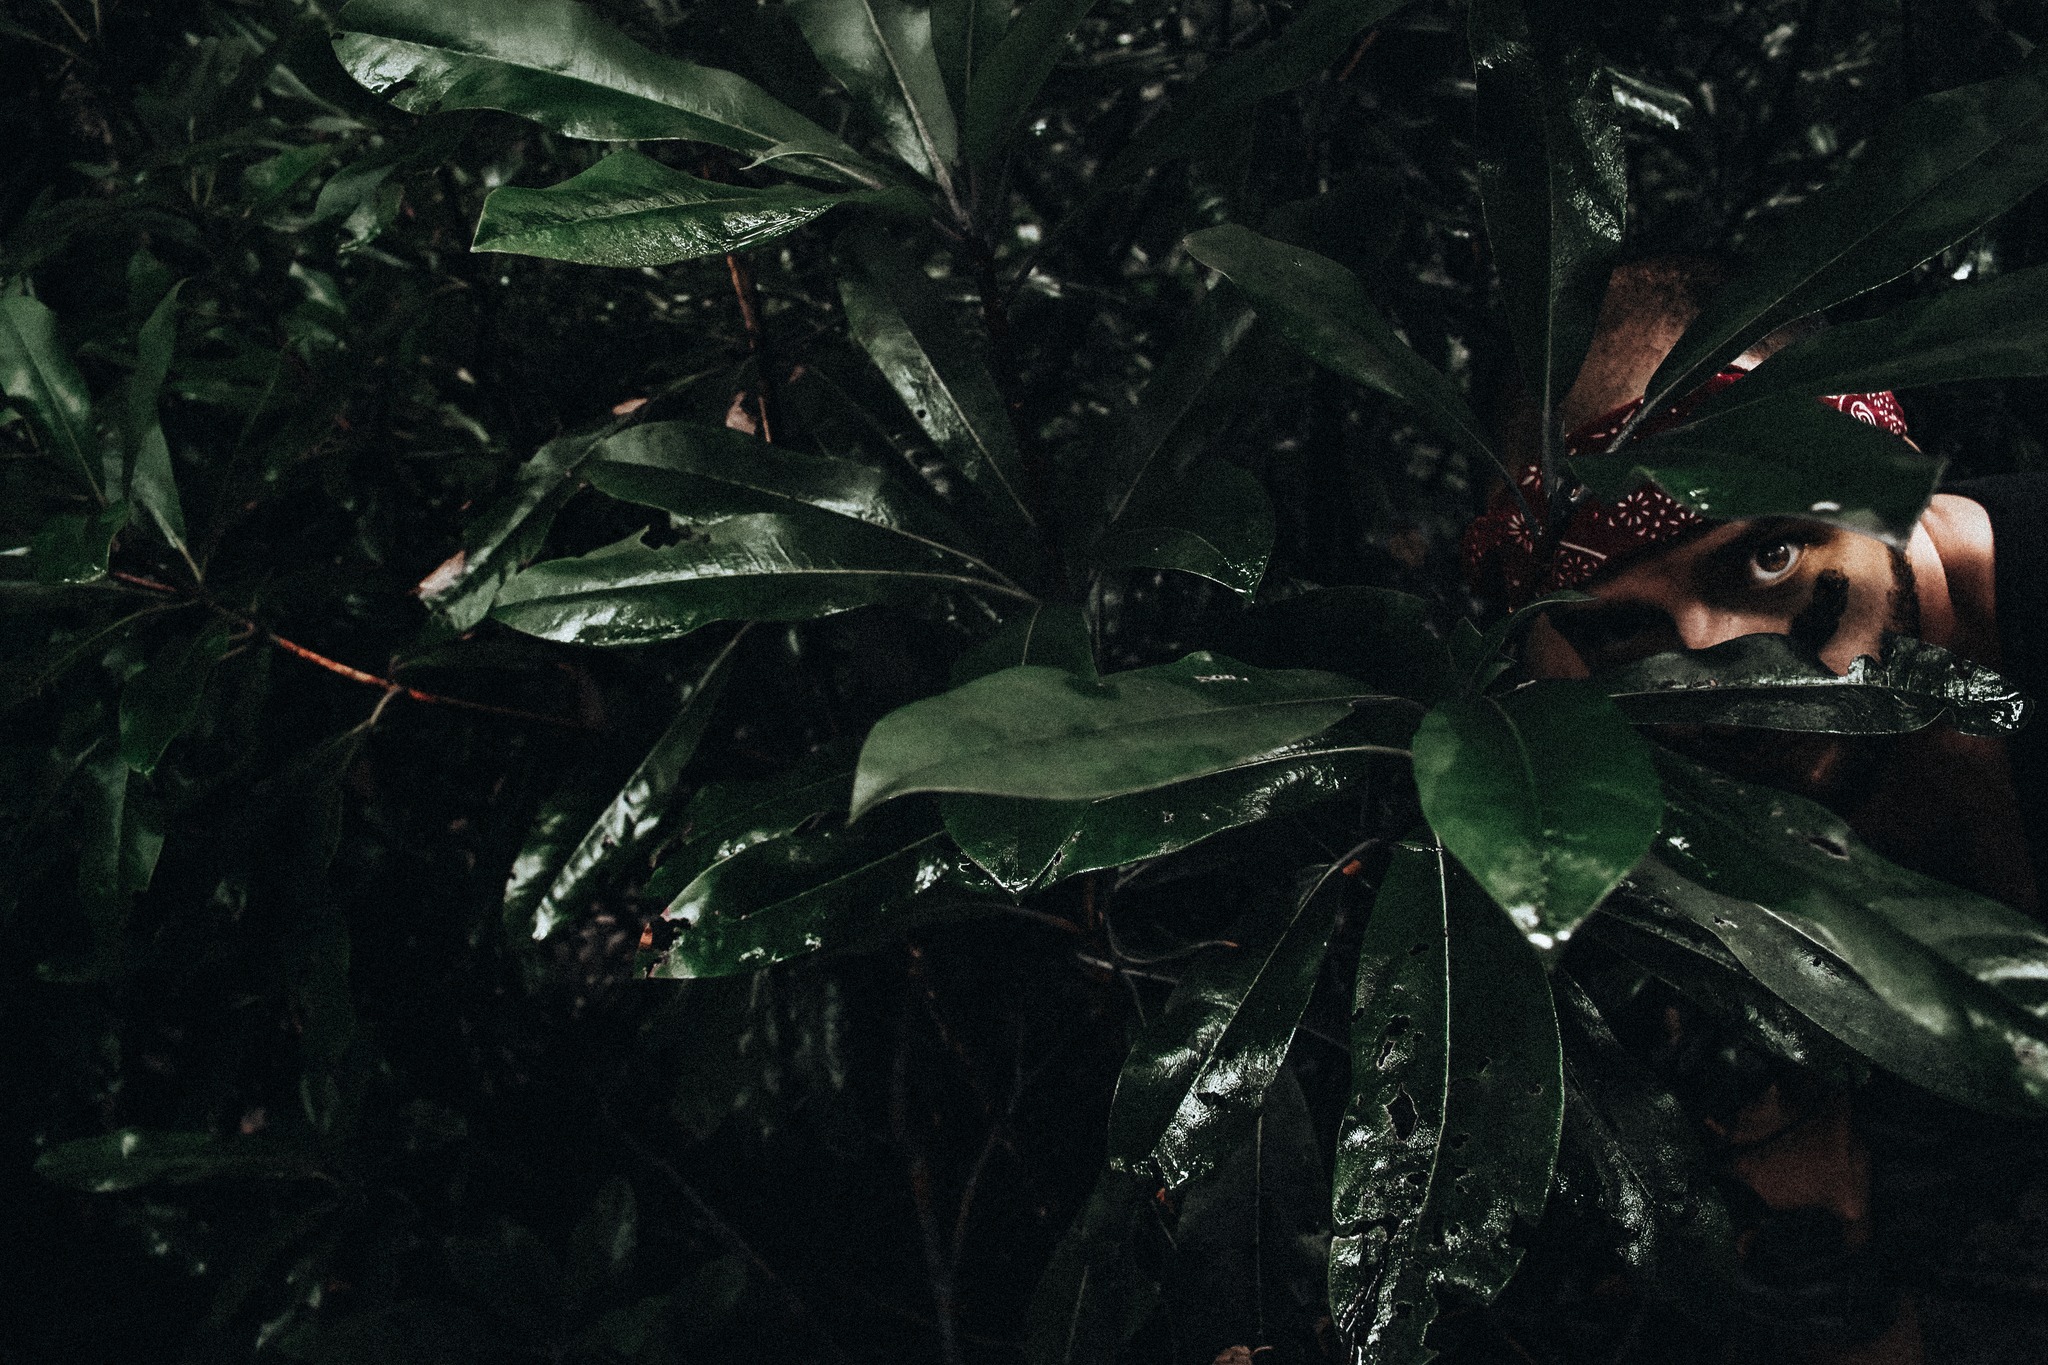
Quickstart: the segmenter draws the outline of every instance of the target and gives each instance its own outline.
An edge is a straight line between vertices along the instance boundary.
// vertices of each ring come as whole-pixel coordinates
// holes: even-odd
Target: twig
[[[1348,82],[1368,50],[1372,47],[1380,31],[1375,27],[1367,32],[1355,47],[1344,67],[1336,79],[1339,84]]]
[[[775,443],[774,382],[765,329],[762,318],[758,288],[750,267],[737,252],[727,252],[725,258],[756,373],[756,403],[761,439],[768,444]]]

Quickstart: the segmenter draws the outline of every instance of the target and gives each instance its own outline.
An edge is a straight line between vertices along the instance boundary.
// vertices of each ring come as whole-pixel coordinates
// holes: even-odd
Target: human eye
[[[1757,542],[1752,546],[1747,565],[1750,585],[1757,588],[1772,587],[1783,581],[1792,574],[1801,559],[1804,547],[1792,537],[1778,536]]]

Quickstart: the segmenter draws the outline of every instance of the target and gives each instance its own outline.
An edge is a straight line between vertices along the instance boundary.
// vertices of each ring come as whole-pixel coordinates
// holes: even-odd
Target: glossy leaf
[[[1608,116],[1609,83],[1588,49],[1564,46],[1558,35],[1535,25],[1526,0],[1474,0],[1467,21],[1476,77],[1477,172],[1489,238],[1524,379],[1545,414],[1553,413],[1571,385],[1589,346],[1614,261],[1621,248],[1628,182],[1619,130]]]
[[[573,137],[618,141],[676,139],[706,142],[776,163],[778,169],[844,182],[880,185],[880,179],[848,145],[738,76],[650,52],[616,31],[591,10],[570,0],[524,0],[513,6],[493,0],[351,0],[338,17],[337,56],[350,76],[403,109],[417,113],[479,108],[503,109]]]
[[[1055,603],[1043,603],[1016,611],[997,634],[963,654],[953,667],[950,682],[956,687],[1003,669],[1025,665],[1054,667],[1083,678],[1096,678],[1092,633],[1087,616],[1077,607]]]
[[[1173,569],[1207,578],[1249,599],[1256,593],[1270,559],[1275,531],[1273,508],[1261,482],[1247,471],[1217,458],[1196,463],[1179,481],[1157,483],[1144,498],[1132,502],[1093,550],[1092,561],[1096,568],[1147,567]]]
[[[554,884],[556,876],[588,828],[595,812],[605,803],[604,794],[573,783],[545,799],[530,825],[509,871],[501,899],[501,918],[508,936],[520,941],[530,937],[539,901]]]
[[[129,1128],[99,1137],[78,1139],[52,1147],[36,1158],[35,1170],[43,1179],[74,1189],[100,1194],[131,1189],[159,1180],[184,1183],[222,1176],[303,1177],[314,1173],[307,1156],[291,1145],[261,1136],[226,1138],[207,1133],[166,1131]]]
[[[1227,626],[1221,638],[1223,651],[1264,667],[1313,667],[1360,679],[1382,693],[1430,704],[1447,694],[1456,684],[1447,645],[1430,627],[1427,604],[1413,595],[1380,588],[1350,586],[1309,590],[1292,597],[1262,603]]]
[[[1337,1136],[1329,1290],[1332,1318],[1372,1362],[1412,1365],[1431,1359],[1424,1336],[1442,1310],[1493,1299],[1523,1257],[1515,1229],[1541,1217],[1558,1148],[1564,1106],[1556,1011],[1542,966],[1512,926],[1440,850],[1397,847],[1362,940],[1352,1027],[1352,1094]]]
[[[966,541],[966,533],[927,498],[878,468],[858,462],[789,450],[728,429],[682,422],[662,422],[638,425],[604,439],[582,472],[596,488],[610,496],[659,508],[689,522],[711,522],[737,514],[818,509],[897,532],[910,540],[951,548]]]
[[[1120,1359],[1127,1318],[1138,1288],[1139,1273],[1132,1257],[1132,1242],[1149,1194],[1142,1182],[1107,1170],[1100,1177],[1087,1202],[1058,1243],[1031,1299],[1024,1356],[1028,1365],[1113,1365]]]
[[[1153,165],[1210,151],[1221,137],[1243,125],[1259,102],[1308,83],[1345,55],[1363,33],[1405,7],[1409,0],[1312,0],[1275,39],[1230,56],[1176,94],[1169,110],[1152,120],[1112,162],[1102,178],[1111,184]]]
[[[1648,412],[1690,391],[1714,371],[1779,325],[1822,310],[1887,282],[1996,217],[2048,178],[2048,91],[2039,54],[2011,76],[1922,97],[1898,111],[1831,183],[1784,214],[1745,247],[1743,269],[1717,292],[1659,367],[1648,386]]]
[[[669,168],[635,151],[618,151],[569,180],[547,188],[502,187],[491,192],[479,218],[472,250],[519,254],[610,267],[651,267],[750,248],[779,238],[838,206],[853,204],[903,204],[899,191],[829,192],[786,184],[758,188],[703,180]]]
[[[964,106],[963,150],[969,163],[983,168],[995,163],[1033,103],[1066,47],[1073,30],[1094,6],[1096,0],[1029,0],[987,57],[974,71],[971,94]]]
[[[2048,267],[2037,267],[1942,291],[1868,321],[1830,327],[1791,344],[1701,406],[1700,416],[1710,417],[1777,398],[1902,389],[1948,382],[2048,375]]]
[[[755,971],[809,953],[863,948],[894,939],[921,925],[993,911],[997,902],[972,897],[983,884],[928,811],[913,805],[890,811],[885,818],[858,827],[828,826],[757,843],[713,864],[682,889],[663,916],[682,924],[674,943],[654,967],[654,976],[677,978],[717,977]]]
[[[96,582],[106,578],[114,537],[130,523],[130,504],[122,499],[92,514],[59,514],[48,519],[31,540],[31,560],[37,582],[50,585],[72,585]]]
[[[1045,881],[1056,858],[1076,833],[1087,809],[1087,803],[948,793],[938,798],[947,832],[964,853],[1006,891],[1018,895]]]
[[[179,290],[176,286],[163,296],[141,328],[138,337],[138,366],[126,381],[124,431],[132,461],[124,493],[137,508],[147,512],[167,543],[182,554],[186,553],[186,525],[170,454],[158,411],[158,397],[167,375],[176,339],[176,308]]]
[[[1093,682],[1044,666],[1012,668],[897,710],[876,723],[863,746],[852,802],[853,818],[883,802],[914,791],[950,791],[1056,800],[1088,800],[1143,791],[1210,774],[1330,728],[1368,693],[1347,678],[1305,671],[1265,671],[1199,651],[1173,664],[1112,675]]]
[[[1600,675],[1597,681],[1633,723],[1730,725],[1750,728],[1846,734],[1903,733],[1943,720],[1965,734],[1994,736],[2016,730],[2026,723],[2033,706],[2015,687],[1993,671],[1912,637],[1886,635],[1882,660],[1862,655],[1840,676],[1784,635],[1765,634],[1739,637],[1708,649],[1659,654]]]
[[[1241,945],[1208,947],[1189,965],[1163,1009],[1132,1044],[1117,1085],[1109,1123],[1109,1163],[1114,1170],[1155,1176],[1171,1190],[1215,1169],[1255,1129],[1268,1087],[1279,1071],[1314,988],[1341,903],[1335,863],[1303,885],[1289,913],[1270,903],[1259,907]]]
[[[63,467],[79,475],[97,500],[103,493],[93,471],[98,463],[98,443],[92,427],[92,403],[83,379],[57,339],[55,314],[38,300],[24,295],[0,295],[0,391],[26,416],[50,455]]]
[[[831,744],[768,779],[707,785],[693,797],[684,812],[681,834],[648,883],[647,895],[668,902],[706,868],[752,846],[787,834],[826,814],[844,816],[850,796],[857,746],[851,739]]]
[[[894,245],[873,232],[853,232],[846,239],[859,267],[841,275],[840,292],[854,340],[863,348],[935,446],[1006,513],[1028,524],[1033,518],[1024,491],[1017,439],[1001,394],[980,355],[947,312],[947,306],[919,265]]]
[[[1451,382],[1400,339],[1372,302],[1356,277],[1335,262],[1307,250],[1266,238],[1234,224],[1200,231],[1187,239],[1184,246],[1197,260],[1221,273],[1246,294],[1283,337],[1311,359],[1338,374],[1416,406],[1439,435],[1485,463],[1499,465],[1480,423]]]
[[[935,0],[930,10],[934,52],[954,108],[965,111],[982,68],[1010,24],[1010,0]]]
[[[226,627],[214,623],[192,636],[173,641],[157,653],[148,664],[127,681],[122,694],[119,717],[120,749],[123,760],[136,772],[148,777],[155,769],[171,741],[186,730],[196,717],[207,680],[214,666],[230,647]]]
[[[118,753],[104,750],[95,753],[80,766],[83,791],[78,829],[83,845],[78,871],[79,893],[86,905],[103,962],[117,950],[113,938],[131,897],[149,888],[165,837],[161,811],[150,799],[143,775],[135,772]]]
[[[579,488],[573,477],[594,447],[594,437],[580,435],[560,437],[544,445],[516,474],[511,488],[466,527],[463,547],[417,586],[422,601],[457,632],[470,630],[488,614],[501,586],[525,561],[539,551],[557,513]]]
[[[900,0],[796,0],[792,7],[805,39],[822,64],[845,88],[881,132],[892,153],[927,178],[946,186],[959,155],[957,127],[933,49],[930,8]]]
[[[1585,685],[1545,681],[1499,697],[1477,696],[1445,701],[1426,717],[1414,739],[1414,771],[1422,808],[1437,836],[1540,949],[1560,945],[1649,849],[1662,809],[1657,774],[1648,750],[1609,700]]]
[[[1571,462],[1578,475],[1601,496],[1613,496],[1649,479],[1703,517],[1733,519],[1782,514],[1821,520],[1903,546],[1936,487],[1942,465],[1885,431],[1807,398],[1786,398],[1698,419],[1625,448],[1619,455],[1582,457]]]
[[[636,644],[675,638],[718,620],[805,620],[882,602],[918,601],[947,590],[974,589],[1013,595],[1015,591],[963,572],[958,560],[836,517],[758,514],[731,518],[710,528],[705,538],[662,548],[647,547],[638,535],[580,558],[548,561],[518,574],[501,589],[491,615],[517,630],[557,641],[604,645]]]
[[[1633,115],[1652,128],[1681,132],[1694,117],[1695,107],[1691,98],[1678,90],[1614,68],[1607,68],[1604,73],[1609,82],[1609,95],[1615,106]]]
[[[735,636],[679,694],[674,717],[640,763],[563,859],[536,903],[525,927],[534,940],[543,940],[584,907],[609,873],[641,850],[670,812],[685,768],[692,759],[727,679],[727,668],[739,639]]]
[[[1843,821],[1815,803],[1720,776],[1670,754],[1658,755],[1669,803],[1655,855],[1632,880],[1642,890],[1684,911],[1721,940],[1766,985],[1850,1046],[1917,1084],[1974,1107],[2035,1112],[2048,1104],[2048,999],[2034,965],[2048,957],[2048,933],[2020,912],[1892,865],[1867,850]]]

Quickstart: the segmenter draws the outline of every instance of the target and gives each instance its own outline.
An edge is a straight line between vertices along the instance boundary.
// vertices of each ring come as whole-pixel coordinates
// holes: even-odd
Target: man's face
[[[1917,602],[1906,557],[1877,540],[1811,520],[1765,518],[1719,524],[1634,562],[1588,588],[1595,602],[1552,609],[1529,633],[1524,660],[1538,677],[1575,677],[1663,651],[1704,648],[1751,633],[1785,634],[1814,650],[1833,672],[1844,673],[1857,656],[1879,654],[1882,633],[1917,634]]]

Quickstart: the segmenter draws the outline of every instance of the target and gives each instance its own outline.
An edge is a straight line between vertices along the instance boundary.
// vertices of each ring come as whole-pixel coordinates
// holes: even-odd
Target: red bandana
[[[1511,492],[1497,489],[1486,512],[1467,530],[1461,545],[1467,580],[1482,591],[1498,591],[1513,608],[1548,593],[1578,587],[1648,548],[1675,538],[1704,523],[1703,518],[1652,484],[1646,483],[1610,504],[1589,498],[1576,505],[1546,564],[1539,557],[1539,541]],[[1902,438],[1908,429],[1893,393],[1881,392],[1824,396],[1819,401]],[[1569,455],[1601,451],[1638,411],[1644,400],[1638,397],[1571,431],[1564,439]],[[1745,376],[1742,370],[1723,370],[1682,401],[1642,422],[1636,433],[1645,436],[1677,426],[1704,400]],[[1546,502],[1539,463],[1531,462],[1519,470],[1518,483],[1540,520]]]

